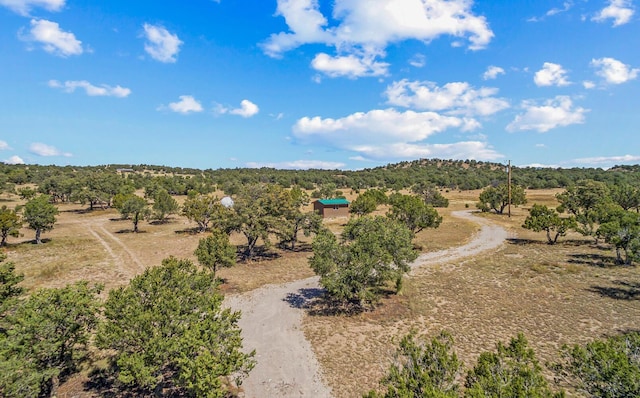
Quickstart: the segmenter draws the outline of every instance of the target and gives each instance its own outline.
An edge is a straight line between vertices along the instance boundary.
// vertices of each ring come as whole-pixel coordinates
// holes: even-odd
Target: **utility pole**
[[[510,219],[511,215],[511,162],[509,159],[508,164],[508,170],[507,168],[508,176],[508,216]]]

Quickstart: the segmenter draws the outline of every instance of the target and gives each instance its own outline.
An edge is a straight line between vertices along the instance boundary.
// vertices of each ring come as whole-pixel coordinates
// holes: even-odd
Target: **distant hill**
[[[150,165],[137,165],[67,166],[15,165],[0,164],[0,185],[33,183],[39,185],[47,181],[63,179],[86,178],[104,175],[118,175],[134,183],[136,187],[144,187],[151,180],[155,180],[168,188],[171,193],[182,194],[190,190],[211,191],[214,186],[231,193],[247,183],[275,183],[288,187],[295,185],[308,189],[317,189],[326,185],[334,185],[338,189],[361,189],[380,187],[395,190],[406,189],[417,183],[426,183],[440,188],[464,190],[477,189],[506,181],[505,164],[469,160],[419,159],[355,171],[345,170],[284,170],[269,168],[199,169]],[[625,182],[640,186],[640,165],[620,165],[607,170],[599,168],[555,168],[513,167],[512,182],[532,189],[549,188],[563,188],[582,180],[589,179],[611,183]]]

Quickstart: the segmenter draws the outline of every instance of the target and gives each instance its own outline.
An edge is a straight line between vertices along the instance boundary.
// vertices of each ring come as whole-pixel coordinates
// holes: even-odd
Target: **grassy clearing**
[[[490,214],[481,215],[506,227],[514,234],[514,238],[497,251],[451,264],[422,269],[420,274],[407,280],[401,296],[388,298],[376,311],[355,316],[305,316],[304,329],[324,369],[325,376],[337,397],[354,397],[376,387],[379,379],[387,370],[400,338],[413,328],[425,335],[432,336],[445,329],[455,337],[455,349],[467,366],[471,366],[482,351],[493,350],[497,341],[507,341],[519,332],[525,333],[541,362],[556,361],[559,348],[564,344],[584,343],[593,339],[631,329],[637,329],[640,324],[640,270],[636,267],[620,267],[613,265],[614,254],[609,247],[594,245],[592,240],[573,234],[554,246],[546,245],[544,234],[531,233],[519,227],[527,214],[526,208],[537,202],[554,205],[553,191],[536,192],[536,199],[523,208],[513,209],[512,218]],[[457,192],[457,200],[467,201],[473,199]],[[460,202],[456,202],[451,208],[460,208]]]

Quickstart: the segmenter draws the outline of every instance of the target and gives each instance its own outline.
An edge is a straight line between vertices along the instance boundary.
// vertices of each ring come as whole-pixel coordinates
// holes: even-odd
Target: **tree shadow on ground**
[[[509,238],[508,237],[507,242],[514,245],[518,245],[522,246],[527,245],[542,245],[547,246],[549,245],[547,241],[545,240],[522,239],[520,238]]]
[[[613,267],[621,264],[617,264],[615,256],[610,256],[599,254],[588,254],[581,253],[577,254],[569,254],[570,259],[567,262],[572,264],[585,265],[603,268],[609,267]]]
[[[572,239],[565,240],[560,237],[557,242],[553,244],[549,244],[548,240],[545,238],[537,240],[532,239],[512,238],[508,238],[507,240],[510,244],[519,245],[536,245],[553,246],[560,247],[573,246],[575,247],[589,245],[593,245],[593,241],[588,240]]]
[[[295,249],[291,249],[288,245],[278,245],[279,248],[287,252],[292,253],[302,253],[311,252],[312,250],[312,245],[308,243],[299,243],[293,248]]]
[[[371,303],[366,302],[338,300],[328,295],[325,289],[321,288],[303,288],[294,293],[288,293],[284,299],[291,307],[305,310],[309,316],[352,316],[375,310],[379,306],[381,301],[397,294],[394,289],[379,288],[379,300]]]
[[[617,286],[592,286],[587,290],[593,293],[597,293],[603,297],[611,298],[617,300],[640,300],[640,283],[617,280],[612,282]]]
[[[117,234],[143,234],[147,233],[147,232],[143,230],[139,230],[136,232],[135,233],[133,229],[124,229],[114,232]]]
[[[154,220],[149,222],[150,225],[165,225],[169,224],[174,223],[174,220],[170,219],[165,219],[163,220]]]
[[[287,302],[291,307],[299,309],[309,309],[312,302],[321,297],[325,294],[325,290],[321,288],[300,288],[297,293],[288,293],[286,297],[283,300]]]
[[[254,248],[252,256],[248,258],[246,251],[247,245],[238,245],[237,248],[237,253],[239,257],[241,262],[250,264],[256,262],[268,261],[277,259],[282,256],[278,253],[270,250],[267,247],[261,246]]]
[[[193,235],[204,234],[205,231],[201,231],[198,227],[193,227],[191,228],[187,228],[180,230],[176,230],[175,233],[181,235]]]

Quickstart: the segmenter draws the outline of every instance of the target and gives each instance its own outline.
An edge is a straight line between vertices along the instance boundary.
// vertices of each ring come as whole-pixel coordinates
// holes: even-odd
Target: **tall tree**
[[[430,342],[416,340],[415,331],[403,338],[397,351],[395,363],[391,366],[387,375],[382,379],[380,384],[387,390],[382,393],[370,392],[364,398],[454,398],[459,397],[459,385],[457,381],[462,368],[462,363],[453,350],[453,338],[449,333],[443,332],[438,336],[434,337]]]
[[[434,208],[428,205],[419,197],[411,195],[405,195],[398,193],[394,193],[389,198],[389,202],[391,207],[386,216],[398,221],[406,225],[413,233],[417,233],[426,228],[437,228],[442,221],[442,218]]]
[[[297,186],[288,191],[286,195],[281,195],[282,201],[282,205],[279,213],[282,213],[282,221],[278,227],[276,233],[281,239],[280,244],[284,247],[288,245],[289,250],[294,250],[297,243],[299,233],[302,232],[307,237],[319,231],[322,225],[322,217],[313,210],[305,212],[301,209],[309,204],[309,195]]]
[[[254,258],[256,245],[260,239],[267,248],[271,244],[270,235],[275,234],[282,230],[285,220],[286,204],[289,203],[288,194],[281,186],[272,184],[256,184],[245,186],[241,192],[237,194],[233,208],[234,214],[234,230],[243,234],[247,240],[247,245],[243,255],[247,259]]]
[[[625,210],[635,209],[637,213],[640,209],[640,187],[639,187],[626,183],[617,184],[609,185],[609,190],[612,201],[620,206]]]
[[[563,192],[555,195],[560,204],[557,209],[560,213],[566,212],[575,216],[577,224],[576,231],[586,236],[596,236],[597,226],[602,215],[602,208],[611,202],[609,189],[604,183],[596,181],[587,180],[568,188]]]
[[[503,214],[504,210],[509,204],[509,199],[508,184],[502,184],[495,187],[489,187],[484,189],[479,196],[479,201],[476,206],[479,209],[484,212],[488,211],[492,209],[498,214]],[[518,206],[527,203],[524,187],[517,185],[512,185],[511,194],[511,205]]]
[[[99,347],[112,350],[115,354],[111,362],[118,379],[127,389],[136,391],[141,394],[149,394],[159,388],[168,388],[177,394],[187,392],[190,396],[222,398],[226,396],[227,392],[221,378],[233,376],[240,380],[252,369],[254,353],[246,354],[241,351],[242,345],[241,330],[236,326],[241,313],[222,308],[223,297],[219,293],[215,277],[211,272],[199,271],[191,261],[168,258],[158,267],[149,268],[141,275],[134,278],[128,286],[115,289],[110,292],[104,310],[105,321],[98,332],[97,343]]]
[[[166,220],[169,215],[177,213],[179,208],[178,202],[170,195],[166,189],[158,189],[153,196],[154,200],[153,207],[154,218],[162,222]]]
[[[228,221],[231,214],[229,210],[222,205],[217,197],[206,195],[197,194],[188,198],[183,205],[182,213],[191,221],[197,222],[198,228],[198,232],[204,232],[208,228],[213,218],[218,222],[224,221],[224,222]],[[216,225],[217,228],[227,231],[230,227],[223,225]]]
[[[411,187],[412,192],[422,197],[425,203],[434,207],[434,208],[443,207],[445,208],[449,206],[449,200],[443,196],[437,188],[431,184],[422,181]]]
[[[212,229],[211,233],[208,237],[200,239],[197,247],[194,253],[196,256],[200,264],[210,270],[215,275],[218,267],[231,267],[235,265],[236,261],[236,248],[230,243],[228,235],[219,229]]]
[[[417,254],[412,245],[413,233],[405,226],[399,222],[382,217],[365,216],[360,218],[352,218],[345,226],[340,243],[333,233],[325,229],[318,234],[313,243],[313,255],[309,260],[310,265],[316,274],[321,277],[321,283],[331,297],[344,303],[350,303],[360,307],[375,302],[381,293],[381,288],[391,281],[396,281],[396,290],[400,289],[403,275],[409,270],[409,263],[417,258]]]
[[[99,305],[97,295],[100,291],[101,287],[91,287],[84,281],[58,289],[44,289],[36,291],[27,299],[19,302],[7,318],[8,328],[0,349],[0,395],[7,397],[36,397],[46,395],[55,396],[59,383],[78,369],[79,365],[87,358],[89,339],[98,321],[97,317]]]
[[[549,244],[555,244],[557,241],[559,236],[565,236],[570,229],[574,228],[576,224],[573,216],[562,218],[555,209],[549,208],[545,205],[534,204],[529,211],[529,216],[524,220],[523,228],[531,230],[535,232],[546,231],[547,240]]]
[[[134,227],[133,232],[135,233],[139,232],[138,224],[141,221],[149,218],[151,212],[147,203],[145,199],[133,194],[127,197],[123,202],[121,208],[118,209],[123,217],[124,218],[130,218],[132,222]]]
[[[350,213],[355,214],[361,216],[372,213],[376,210],[379,205],[383,204],[387,204],[389,200],[384,190],[376,189],[370,189],[360,194],[351,204],[349,209]]]
[[[19,237],[19,231],[23,224],[21,219],[15,209],[10,209],[4,204],[0,210],[0,238],[1,236],[0,246],[6,246],[8,236]]]
[[[41,233],[52,230],[56,221],[56,216],[58,213],[58,209],[54,205],[50,203],[50,197],[47,195],[41,195],[25,203],[23,214],[23,219],[31,229],[35,230],[35,244],[41,244]]]
[[[616,249],[616,256],[618,264],[624,264],[629,265],[635,260],[640,258],[640,214],[623,209],[615,204],[601,209],[600,219],[601,223],[596,232],[596,236],[603,237],[606,242],[612,244]],[[623,260],[622,256],[623,251],[625,255]]]

